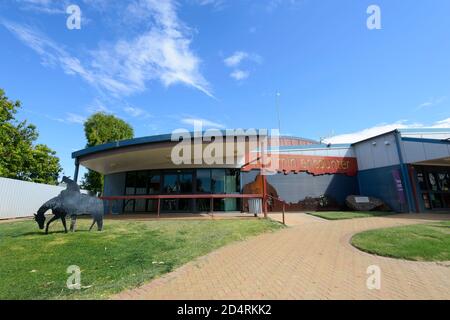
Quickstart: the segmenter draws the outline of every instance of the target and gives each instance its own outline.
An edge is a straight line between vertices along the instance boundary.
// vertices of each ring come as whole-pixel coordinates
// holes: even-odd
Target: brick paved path
[[[391,217],[370,218],[340,221],[327,221],[302,214],[289,214],[286,221],[291,227],[278,232],[270,233],[224,247],[206,256],[191,262],[169,274],[153,281],[140,288],[117,295],[113,299],[450,299],[450,267],[435,263],[414,262],[378,257],[361,252],[350,245],[349,241],[352,235],[361,231],[386,227],[427,222],[434,219],[443,220],[450,219],[450,215],[398,215]],[[367,276],[366,271],[370,265],[378,265],[382,270],[381,290],[368,290],[366,284]]]

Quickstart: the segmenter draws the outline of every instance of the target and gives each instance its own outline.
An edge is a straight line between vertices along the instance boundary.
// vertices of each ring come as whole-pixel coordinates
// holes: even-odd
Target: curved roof
[[[72,158],[79,158],[97,153],[129,147],[149,144],[160,143],[175,142],[172,139],[172,134],[164,134],[160,135],[151,136],[136,138],[127,140],[117,141],[80,150],[72,153]],[[294,146],[319,144],[318,142],[313,140],[299,137],[287,136],[280,136],[280,146]],[[227,136],[227,132],[225,130],[221,130],[223,136]],[[244,135],[248,137],[248,134]]]

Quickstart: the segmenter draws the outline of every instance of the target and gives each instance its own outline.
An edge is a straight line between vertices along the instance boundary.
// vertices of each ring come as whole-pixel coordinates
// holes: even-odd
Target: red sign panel
[[[282,155],[275,155],[278,159],[277,171],[286,173],[293,172],[306,172],[314,175],[335,174],[345,174],[349,176],[356,176],[358,171],[357,160],[356,158],[344,157],[330,157],[316,156],[294,155]],[[249,171],[253,169],[261,169],[262,165],[259,163],[245,165],[242,170],[245,171]]]

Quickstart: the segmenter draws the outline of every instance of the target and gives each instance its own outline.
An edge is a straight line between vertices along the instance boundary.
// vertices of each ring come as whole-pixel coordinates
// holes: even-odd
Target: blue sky
[[[85,146],[82,121],[96,110],[113,113],[132,124],[138,137],[170,132],[178,128],[192,129],[193,119],[202,119],[205,127],[232,128],[277,128],[276,93],[280,92],[281,133],[311,138],[330,137],[331,142],[351,142],[369,135],[399,127],[450,127],[450,2],[446,0],[424,1],[382,0],[239,0],[129,0],[5,0],[0,3],[0,85],[11,99],[21,99],[24,108],[18,116],[37,125],[40,133],[39,140],[57,151],[66,173],[71,175],[74,169],[70,153]],[[366,25],[368,5],[377,4],[381,10],[382,30],[369,30]],[[82,11],[81,30],[68,30],[66,8],[72,4],[78,5]]]

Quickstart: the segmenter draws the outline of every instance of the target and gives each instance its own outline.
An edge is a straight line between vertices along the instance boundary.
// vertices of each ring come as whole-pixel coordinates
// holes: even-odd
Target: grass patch
[[[90,224],[90,220],[78,220],[79,232],[73,233],[54,232],[47,236],[38,230],[34,221],[0,224],[0,299],[104,299],[127,288],[134,288],[156,277],[169,272],[195,258],[206,254],[226,244],[283,227],[279,224],[268,220],[167,221],[150,221],[146,222],[120,221],[106,221],[104,232],[86,232]],[[86,288],[80,290],[70,290],[66,288],[66,281],[69,276],[66,272],[69,265],[78,265],[81,269],[81,285]],[[54,229],[62,230],[62,226],[55,222]]]
[[[359,249],[366,252],[378,255],[415,261],[450,261],[450,221],[429,224],[415,225],[368,231],[355,235],[352,239],[352,244]]]
[[[308,214],[325,219],[330,220],[342,220],[360,218],[374,217],[381,216],[391,215],[395,213],[389,212],[354,212],[348,211],[350,212],[342,211],[337,211],[335,212],[314,212],[308,213]]]

